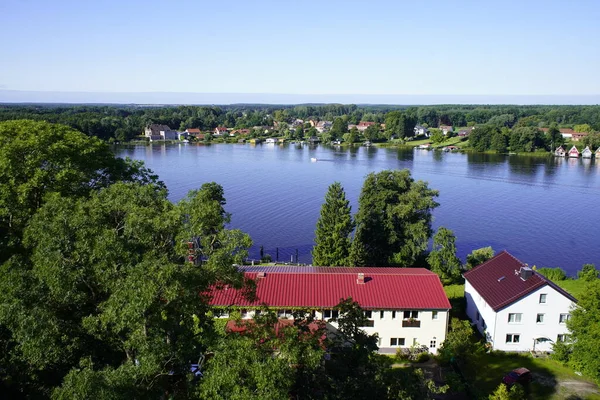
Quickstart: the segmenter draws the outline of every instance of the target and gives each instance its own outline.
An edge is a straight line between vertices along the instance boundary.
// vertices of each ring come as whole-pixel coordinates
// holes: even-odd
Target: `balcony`
[[[403,320],[402,323],[402,327],[415,328],[419,328],[421,324],[421,321],[413,319],[409,319],[407,320]]]

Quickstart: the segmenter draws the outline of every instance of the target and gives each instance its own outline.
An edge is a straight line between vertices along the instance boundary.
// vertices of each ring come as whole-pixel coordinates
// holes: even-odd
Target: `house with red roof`
[[[580,155],[580,153],[576,147],[577,146],[571,146],[573,147],[569,150],[568,155],[569,158],[578,158]]]
[[[210,293],[212,305],[222,310],[221,317],[228,317],[230,310],[241,310],[242,319],[252,319],[256,311],[265,306],[276,310],[280,319],[290,319],[294,310],[308,310],[318,319],[325,322],[328,330],[336,330],[336,323],[329,319],[339,317],[336,307],[342,300],[350,297],[361,305],[369,321],[363,329],[369,334],[377,333],[379,337],[379,352],[384,353],[395,353],[398,348],[408,348],[414,345],[425,346],[434,354],[445,339],[448,325],[450,304],[437,275],[426,269],[420,268],[370,268],[322,267],[279,267],[245,266],[241,268],[247,278],[256,281],[256,297],[249,299],[242,290],[228,287],[217,287]]]
[[[568,340],[569,332],[565,323],[570,317],[570,313],[577,301],[574,297],[551,281],[504,250],[486,262],[465,273],[465,296],[467,304],[467,314],[475,326],[484,336],[493,349],[507,351],[552,351],[552,343]]]

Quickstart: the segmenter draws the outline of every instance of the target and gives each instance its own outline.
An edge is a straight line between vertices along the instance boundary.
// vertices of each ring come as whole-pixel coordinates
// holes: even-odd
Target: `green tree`
[[[441,130],[437,129],[433,129],[431,130],[432,132],[430,138],[432,142],[438,144],[446,140],[446,138],[443,134]]]
[[[490,148],[500,154],[507,152],[508,140],[508,128],[503,128],[500,130],[498,130],[492,133],[490,144]]]
[[[493,135],[499,131],[499,128],[493,125],[489,125],[480,125],[473,129],[469,136],[469,143],[471,147],[477,151],[482,152],[487,150],[491,148],[491,140]]]
[[[57,398],[84,398],[95,391],[109,397],[108,387],[114,386],[115,393],[136,397],[158,397],[187,390],[190,362],[200,356],[212,331],[212,320],[204,317],[209,310],[208,299],[197,294],[204,293],[217,281],[228,282],[235,287],[242,287],[243,277],[232,264],[243,260],[251,243],[247,235],[222,228],[226,219],[218,206],[221,188],[210,184],[191,196],[180,205],[173,205],[167,198],[167,191],[153,184],[116,183],[85,198],[65,197],[57,193],[47,196],[46,202],[31,219],[24,233],[25,255],[12,258],[0,267],[0,324],[10,333],[6,349],[0,356],[0,365],[10,366],[3,371],[11,385],[7,391],[16,389],[30,396],[46,396],[53,392]],[[188,260],[188,242],[194,243],[198,257]]]
[[[537,273],[538,272],[547,278],[554,282],[561,281],[567,279],[567,277],[566,273],[563,269],[556,267],[558,268],[541,268],[537,269]]]
[[[551,150],[552,151],[553,151],[558,147],[564,144],[564,139],[560,132],[560,131],[558,127],[554,122],[549,128],[547,132],[547,141]]]
[[[353,127],[349,132],[343,135],[343,139],[345,143],[351,144],[357,141],[359,136],[359,132],[357,128]]]
[[[0,122],[0,263],[19,250],[23,232],[30,219],[44,203],[47,196],[52,193],[58,193],[65,196],[83,197],[94,191],[118,181],[139,181],[145,183],[157,183],[157,177],[144,168],[142,163],[134,161],[116,158],[107,144],[96,138],[90,137],[63,125],[23,120]]]
[[[571,313],[571,318],[566,322],[571,335],[572,347],[572,353],[570,359],[570,363],[577,371],[581,371],[592,378],[600,384],[600,348],[597,343],[600,343],[600,278],[587,282],[585,289],[579,297],[577,307]]]
[[[325,197],[325,202],[322,206],[315,234],[315,244],[312,251],[313,264],[323,266],[342,266],[349,265],[349,255],[351,242],[350,236],[354,228],[354,225],[351,214],[351,206],[346,198],[344,190],[342,186],[338,181],[329,186],[327,193]]]
[[[573,129],[575,132],[579,132],[588,133],[592,132],[593,130],[589,124],[577,124],[579,125],[575,125]]]
[[[363,133],[365,140],[372,141],[378,140],[380,136],[379,128],[379,124],[374,124],[369,126],[368,126]]]
[[[348,127],[347,123],[343,118],[339,117],[334,119],[332,126],[330,130],[331,135],[336,138],[341,137],[345,134],[344,133],[348,132]]]
[[[462,265],[460,260],[456,255],[456,239],[452,231],[441,226],[433,237],[433,248],[427,258],[431,270],[439,276],[442,283],[446,285],[450,284],[457,283],[461,280],[461,269]]]
[[[541,131],[539,129],[532,127],[520,127],[514,129],[511,133],[509,141],[511,151],[518,152],[533,152],[537,148],[543,147],[544,141],[541,135]]]
[[[453,362],[457,363],[461,367],[465,365],[478,356],[484,353],[485,348],[482,342],[475,337],[473,329],[469,321],[456,318],[452,318],[450,322],[450,328],[447,335],[438,352],[438,358],[442,363],[447,364]]]
[[[593,281],[598,279],[599,277],[599,273],[600,273],[596,268],[594,264],[584,264],[581,270],[577,272],[578,278],[584,281]]]
[[[424,181],[414,181],[410,174],[410,170],[385,170],[378,173],[370,173],[365,180],[359,199],[359,209],[355,218],[356,230],[351,249],[351,263],[356,266],[385,266],[390,265],[411,266],[427,247],[427,243],[432,234],[431,223],[431,211],[439,205],[433,199],[438,196],[438,192],[430,189]]]
[[[302,126],[300,125],[296,127],[293,137],[295,139],[301,140],[304,136],[304,130]]]
[[[468,270],[480,265],[493,257],[495,253],[492,247],[484,247],[477,249],[473,250],[470,254],[467,255],[466,260],[465,269]]]

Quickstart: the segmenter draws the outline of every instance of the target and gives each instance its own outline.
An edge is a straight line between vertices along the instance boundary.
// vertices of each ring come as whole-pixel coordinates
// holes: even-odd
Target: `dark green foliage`
[[[350,240],[350,236],[354,228],[349,202],[346,198],[344,190],[339,182],[336,182],[329,187],[325,198],[325,202],[322,206],[320,215],[315,233],[315,245],[312,250],[313,264],[321,266],[344,266],[349,265]]]
[[[508,144],[508,133],[506,128],[502,128],[501,130],[497,130],[493,132],[490,142],[490,149],[495,151],[498,153],[506,153]]]
[[[469,142],[471,147],[477,151],[485,151],[491,148],[491,141],[493,136],[499,132],[501,132],[499,128],[493,125],[480,125],[473,129],[469,137]]]
[[[469,255],[468,253],[466,260],[465,269],[468,270],[480,265],[493,257],[495,253],[492,247],[486,247],[482,248],[473,250]]]
[[[582,268],[577,274],[579,279],[586,281],[593,281],[599,278],[600,273],[596,268],[594,264],[585,264]]]
[[[348,132],[348,125],[346,121],[342,118],[336,118],[333,122],[330,132],[331,136],[336,138],[341,137],[345,134],[344,133]]]
[[[545,143],[542,133],[539,129],[532,127],[520,127],[512,130],[509,141],[510,150],[514,152],[530,152],[534,151],[538,148],[543,148]]]
[[[437,357],[440,362],[444,364],[448,364],[452,362],[456,363],[460,366],[464,365],[471,360],[484,352],[484,346],[482,342],[475,337],[473,328],[468,320],[461,320],[457,318],[452,318],[449,331],[443,343],[438,352]]]
[[[573,351],[570,357],[570,363],[576,370],[584,373],[600,384],[600,348],[597,343],[600,343],[600,279],[596,279],[588,282],[585,289],[581,295],[577,306],[571,313],[571,317],[567,322],[567,326],[570,331]]]
[[[414,128],[417,123],[417,118],[416,113],[411,110],[405,111],[393,111],[386,114],[385,119],[385,135],[388,139],[392,136],[403,139],[404,138],[414,136]]]
[[[351,130],[343,135],[343,139],[345,143],[351,144],[357,141],[357,140],[359,136],[359,132],[357,128],[353,127]]]
[[[546,140],[548,143],[552,151],[563,144],[564,140],[557,125],[555,123],[550,126],[548,131],[546,135]]]
[[[556,267],[558,268],[538,268],[537,271],[538,272],[543,275],[547,278],[554,282],[561,281],[567,279],[567,277],[566,273],[563,269]]]
[[[431,211],[439,205],[433,200],[439,193],[430,189],[425,182],[412,180],[409,170],[385,170],[378,173],[370,173],[365,180],[359,199],[359,209],[355,218],[356,230],[351,249],[351,263],[356,266],[386,266],[390,265],[411,266],[419,256],[427,247],[427,243],[432,234],[431,223]]]
[[[427,258],[430,269],[437,274],[444,285],[454,284],[461,281],[461,276],[462,264],[456,254],[456,239],[452,231],[441,226],[433,237],[433,248]]]
[[[363,135],[366,140],[373,141],[380,139],[379,124],[374,124],[372,125],[368,126],[366,130],[363,133]]]

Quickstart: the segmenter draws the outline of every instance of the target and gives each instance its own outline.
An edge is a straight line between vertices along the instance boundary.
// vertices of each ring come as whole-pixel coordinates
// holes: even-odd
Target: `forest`
[[[482,126],[483,139],[475,138],[469,146],[477,151],[494,150],[500,152],[506,147],[512,150],[526,151],[530,148],[539,148],[545,140],[536,128],[549,127],[564,128],[585,127],[590,133],[600,131],[600,106],[544,105],[432,105],[424,106],[314,104],[298,105],[264,105],[244,104],[213,106],[74,105],[0,104],[0,121],[24,119],[59,123],[105,141],[129,141],[137,138],[149,124],[164,124],[173,129],[182,131],[188,128],[198,128],[203,131],[211,131],[219,125],[234,129],[245,129],[278,124],[281,136],[286,136],[287,125],[298,119],[306,121],[310,119],[334,122],[333,133],[326,138],[331,140],[348,132],[347,125],[366,121],[386,124],[382,132],[373,132],[370,139],[384,141],[394,138],[404,139],[412,137],[414,125],[421,124],[433,129],[446,124],[456,129],[469,126]],[[546,145],[548,149],[555,144],[551,139]],[[600,144],[597,134],[592,142]],[[308,131],[311,125],[305,124],[303,128]],[[512,135],[515,128],[520,128],[516,135]],[[359,137],[348,136],[357,141]],[[339,121],[336,129],[335,120]]]

